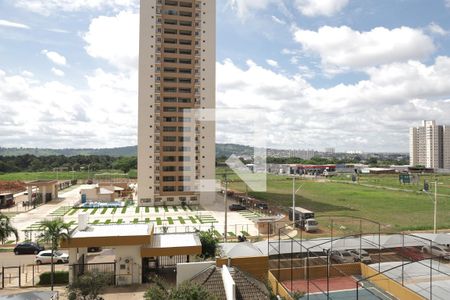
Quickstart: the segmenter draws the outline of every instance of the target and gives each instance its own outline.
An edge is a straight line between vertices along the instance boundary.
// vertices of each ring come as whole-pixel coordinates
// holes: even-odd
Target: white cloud
[[[367,151],[408,151],[408,127],[415,125],[422,119],[434,119],[448,123],[448,112],[450,108],[450,70],[450,57],[438,57],[432,65],[428,66],[417,61],[398,63],[372,68],[368,71],[369,79],[352,84],[339,84],[330,88],[315,88],[299,76],[290,77],[262,67],[249,60],[246,68],[239,68],[230,59],[217,64],[218,82],[217,101],[220,108],[255,108],[263,110],[267,119],[269,146],[280,148],[311,148],[322,149],[326,146],[333,146],[340,150],[355,149],[363,149]],[[234,111],[232,118],[220,121],[217,125],[218,142],[234,142],[246,144],[252,140],[252,132],[241,130],[249,127],[250,123],[245,124],[245,115],[237,117]]]
[[[321,15],[324,16],[330,16],[334,15],[339,12],[349,4],[349,0],[295,0],[295,4],[297,8],[303,15],[312,17]]]
[[[429,24],[428,29],[431,33],[433,33],[444,36],[449,34],[449,32],[443,29],[441,26],[434,22],[433,22]]]
[[[0,69],[0,113],[3,117],[0,121],[0,137],[3,146],[44,147],[62,148],[67,147],[110,147],[136,144],[137,94],[137,74],[133,77],[121,74],[113,74],[98,70],[86,77],[88,88],[81,89],[56,81],[42,82],[35,79],[19,75],[8,74]]]
[[[272,67],[279,67],[279,65],[277,61],[271,59],[267,59],[266,61],[268,65],[270,65]]]
[[[90,56],[103,59],[107,61],[112,65],[123,70],[137,69],[138,61],[139,33],[139,15],[131,12],[120,12],[118,15],[110,17],[103,16],[93,19],[89,27],[89,30],[83,37],[86,43],[85,49]]]
[[[56,68],[52,68],[51,71],[53,74],[59,77],[63,77],[65,75],[64,71],[61,70]]]
[[[49,15],[55,12],[61,11],[70,12],[85,10],[99,10],[104,8],[121,9],[137,9],[139,6],[139,0],[16,0],[15,3],[16,6],[22,8],[44,15]]]
[[[275,16],[272,16],[272,20],[276,23],[280,24],[281,25],[286,25],[286,22],[283,20],[282,20]]]
[[[5,20],[0,19],[0,28],[1,26],[6,27],[8,27],[22,29],[29,29],[31,28],[27,25],[20,23],[13,22]]]
[[[450,8],[450,0],[445,0],[445,3],[446,7]]]
[[[41,51],[42,54],[46,56],[49,60],[56,64],[61,66],[65,66],[67,63],[67,61],[65,57],[57,52],[51,51],[45,49]]]
[[[416,60],[420,60],[426,58],[436,49],[432,39],[426,35],[420,30],[407,27],[396,28],[391,30],[386,28],[380,27],[375,28],[367,32],[356,31],[346,26],[336,27],[323,26],[316,31],[306,30],[294,28],[294,39],[302,45],[304,51],[315,53],[320,56],[322,64],[326,71],[330,73],[339,72],[350,69],[360,69],[389,63],[406,61],[411,59]]]
[[[246,17],[253,12],[259,10],[263,10],[267,8],[271,3],[275,3],[278,1],[276,0],[228,0],[228,2],[231,6],[237,13],[238,17],[244,18]]]

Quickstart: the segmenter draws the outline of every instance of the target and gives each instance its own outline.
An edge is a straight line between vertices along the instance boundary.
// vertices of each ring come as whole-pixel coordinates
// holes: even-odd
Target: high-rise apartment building
[[[423,121],[422,126],[410,128],[410,165],[414,166],[418,165],[422,165],[428,168],[450,168],[450,127],[448,126],[436,125],[436,121]]]
[[[215,179],[215,123],[212,117],[215,106],[215,55],[216,9],[215,0],[141,0],[140,23],[139,88],[138,153],[138,197],[140,205],[155,205],[204,202],[213,200],[215,194],[213,190],[214,184],[210,184]]]

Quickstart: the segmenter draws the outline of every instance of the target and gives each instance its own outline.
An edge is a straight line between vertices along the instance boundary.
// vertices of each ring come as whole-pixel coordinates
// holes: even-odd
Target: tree
[[[58,246],[63,239],[69,239],[71,234],[70,225],[65,223],[61,218],[51,220],[46,220],[42,221],[40,228],[43,232],[40,237],[40,240],[46,243],[50,243],[51,245],[51,289],[53,292],[54,278],[54,263],[53,259],[54,253],[58,248]]]
[[[162,299],[169,300],[212,300],[217,299],[213,295],[202,286],[198,284],[190,282],[185,282],[180,285],[176,287],[171,288],[167,283],[167,282],[156,276],[149,279],[152,284],[145,294],[144,297],[145,300],[158,300]]]
[[[79,277],[72,283],[67,287],[68,291],[68,300],[78,300],[80,299],[85,300],[103,300],[103,298],[99,296],[111,280],[110,274],[97,272],[93,272],[87,273]]]
[[[17,242],[18,238],[18,233],[17,229],[12,226],[9,217],[5,215],[0,213],[0,240],[3,245],[5,241],[9,236],[14,235],[16,239]]]
[[[210,258],[214,258],[216,255],[216,253],[219,241],[212,230],[210,229],[207,231],[203,231],[199,233],[200,240],[202,245],[202,257],[205,259]]]

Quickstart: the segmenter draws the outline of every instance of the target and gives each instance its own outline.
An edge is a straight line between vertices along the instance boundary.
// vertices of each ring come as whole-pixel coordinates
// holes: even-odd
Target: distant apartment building
[[[317,155],[319,153],[315,150],[289,150],[271,149],[267,149],[267,154],[269,157],[284,158],[299,158],[303,159],[308,160],[312,158]]]
[[[423,121],[422,126],[410,128],[410,165],[415,166],[422,165],[428,168],[432,168],[436,169],[441,168],[450,168],[450,126],[437,125],[435,121]]]
[[[215,107],[216,7],[215,0],[141,0],[140,19],[139,92],[138,140],[138,198],[140,205],[155,205],[189,203],[213,201],[214,195],[211,184],[215,178],[215,122],[204,115],[212,116]],[[209,186],[205,187],[205,182],[209,182]]]
[[[331,148],[325,148],[325,153],[328,154],[335,154],[335,148],[329,147]]]

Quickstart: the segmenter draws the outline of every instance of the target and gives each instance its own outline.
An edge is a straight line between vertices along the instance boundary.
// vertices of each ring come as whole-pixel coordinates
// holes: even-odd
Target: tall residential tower
[[[430,168],[441,168],[450,169],[450,127],[448,126],[437,125],[435,121],[423,121],[422,126],[410,128],[410,165],[414,166],[421,165]]]
[[[215,55],[216,11],[215,0],[141,0],[140,21],[139,92],[138,149],[138,197],[140,205],[155,205],[189,203],[214,201],[213,183],[206,192],[204,182],[213,182],[215,177],[215,123],[213,119],[215,104]]]

